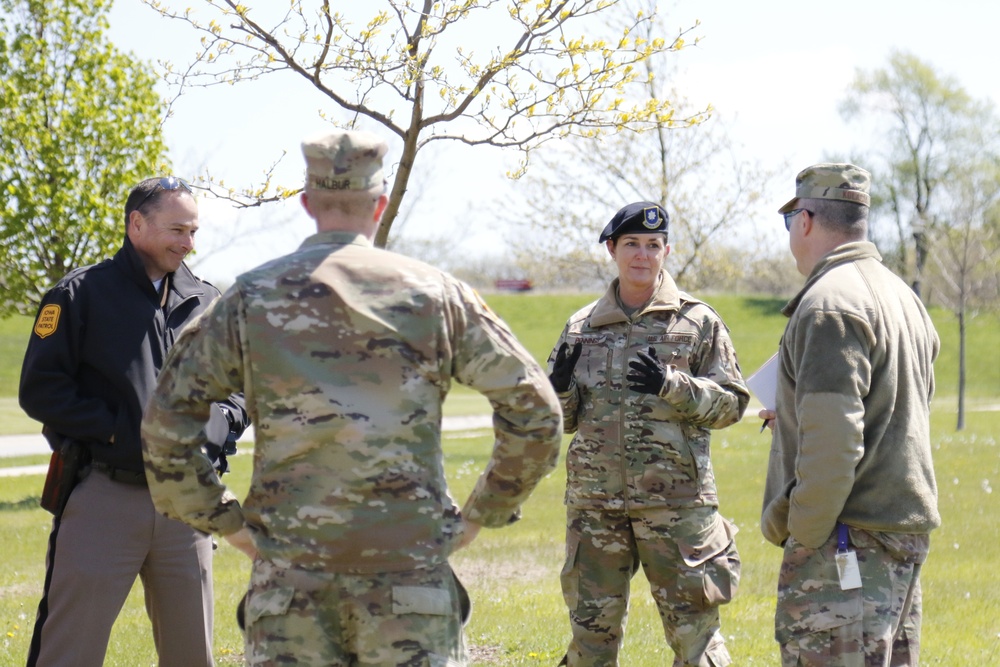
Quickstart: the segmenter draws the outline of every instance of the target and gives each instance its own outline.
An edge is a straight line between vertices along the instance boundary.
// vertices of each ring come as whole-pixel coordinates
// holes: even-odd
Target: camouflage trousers
[[[732,663],[720,631],[719,605],[730,601],[737,590],[741,566],[734,539],[736,528],[720,516],[714,506],[679,510],[599,511],[568,508],[566,561],[560,578],[573,634],[564,662],[571,667],[608,667],[617,664],[626,626],[631,579],[641,565],[646,576],[662,622],[667,642],[675,654],[674,667],[723,667]]]
[[[314,572],[279,567],[259,558],[254,564],[246,606],[246,662],[253,666],[290,665],[324,667],[464,667],[466,660],[460,604],[459,584],[448,564],[430,568],[378,574],[354,574]]]
[[[922,608],[919,572],[929,546],[928,536],[873,533],[852,528],[850,532],[850,548],[856,552],[862,583],[859,589],[841,591],[835,559],[837,540],[836,531],[820,549],[809,549],[790,538],[786,544],[779,577],[775,623],[775,636],[780,645],[782,666],[865,667],[915,667],[919,660],[919,642]]]

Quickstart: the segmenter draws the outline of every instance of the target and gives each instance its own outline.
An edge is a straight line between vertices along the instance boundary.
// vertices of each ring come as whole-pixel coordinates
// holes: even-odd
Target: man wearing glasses
[[[867,240],[870,175],[852,164],[817,164],[797,174],[795,196],[778,211],[784,216],[791,251],[807,283],[782,311],[789,319],[781,343],[775,411],[762,410],[760,416],[770,421],[774,431],[760,524],[765,538],[785,549],[778,584],[775,630],[784,666],[918,665],[920,606],[919,572],[929,550],[929,533],[940,524],[930,442],[929,407],[934,388],[933,363],[939,350],[939,338],[918,296],[883,264],[875,246]]]
[[[111,629],[138,575],[142,580],[161,667],[196,667],[212,665],[212,538],[155,512],[146,481],[140,437],[142,413],[168,351],[181,329],[220,295],[218,289],[194,276],[182,260],[193,250],[198,224],[197,204],[188,185],[175,177],[145,179],[132,189],[125,204],[125,241],[113,258],[69,273],[45,294],[25,353],[18,400],[27,414],[42,423],[50,444],[60,457],[79,460],[79,471],[62,473],[62,501],[46,507],[55,514],[46,562],[46,576],[27,662],[29,666],[69,665],[98,667],[103,664]],[[220,472],[226,468],[225,458],[248,423],[240,396],[215,404],[205,428],[208,450]],[[53,465],[49,476],[60,477]]]

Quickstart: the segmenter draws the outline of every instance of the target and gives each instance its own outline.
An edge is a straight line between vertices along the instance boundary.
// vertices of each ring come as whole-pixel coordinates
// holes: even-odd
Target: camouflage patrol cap
[[[668,232],[669,218],[667,213],[660,205],[647,201],[642,201],[629,204],[619,210],[604,228],[599,238],[599,244],[611,239],[615,239],[624,234],[661,233],[667,236]]]
[[[306,165],[306,190],[347,191],[364,191],[383,185],[382,160],[387,151],[387,142],[371,132],[338,130],[312,136],[301,143]]]
[[[796,195],[779,209],[778,213],[783,214],[795,209],[799,199],[828,199],[852,202],[866,206],[870,206],[870,174],[865,170],[849,163],[822,163],[807,167],[796,176]]]

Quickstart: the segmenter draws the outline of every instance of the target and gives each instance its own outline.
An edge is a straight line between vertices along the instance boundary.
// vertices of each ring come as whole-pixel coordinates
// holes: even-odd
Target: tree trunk
[[[913,236],[915,243],[915,274],[912,288],[916,295],[923,300],[922,289],[922,280],[927,258],[927,236],[925,231],[914,231]]]
[[[966,340],[965,309],[964,304],[960,304],[958,315],[959,325],[959,365],[958,388],[958,405],[956,431],[960,431],[964,429],[965,423],[965,395],[966,373]]]

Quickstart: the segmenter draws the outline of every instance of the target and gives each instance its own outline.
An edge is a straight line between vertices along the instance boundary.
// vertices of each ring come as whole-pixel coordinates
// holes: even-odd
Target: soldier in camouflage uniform
[[[576,433],[568,449],[566,503],[568,507],[566,558],[561,581],[574,635],[563,662],[571,667],[616,665],[627,616],[630,580],[641,563],[658,607],[667,641],[675,654],[674,665],[718,667],[732,663],[720,632],[718,606],[731,600],[739,581],[740,563],[734,540],[735,527],[721,516],[710,456],[710,430],[731,425],[741,419],[749,398],[725,324],[712,308],[680,290],[662,266],[667,255],[667,213],[655,203],[639,202],[620,209],[600,236],[618,265],[619,274],[603,297],[571,316],[550,357],[550,378],[562,404],[565,431]]]
[[[933,363],[939,349],[939,339],[918,295],[883,265],[875,246],[866,241],[870,177],[867,171],[851,164],[818,164],[801,171],[796,178],[796,195],[780,209],[790,236],[790,249],[807,283],[783,310],[789,318],[780,346],[775,411],[760,411],[774,428],[761,523],[765,538],[784,549],[778,587],[775,632],[784,666],[863,667],[917,665],[919,657],[920,605],[919,572],[929,550],[929,532],[940,524],[929,432],[929,407],[934,388]]]
[[[480,526],[501,527],[516,518],[519,506],[557,461],[562,432],[558,401],[543,371],[469,286],[421,262],[372,247],[371,241],[388,200],[380,166],[387,144],[367,132],[337,132],[303,142],[308,175],[302,202],[318,229],[297,251],[243,274],[218,302],[177,341],[143,423],[147,472],[156,509],[204,531],[222,534],[255,559],[246,605],[247,662],[252,665],[465,665],[460,613],[460,587],[448,564],[449,554],[472,540]],[[461,510],[449,496],[443,471],[441,441],[442,404],[453,380],[481,391],[493,405],[496,440],[489,464]],[[253,477],[247,498],[240,504],[213,473],[202,451],[202,425],[212,397],[244,389],[256,429]]]

